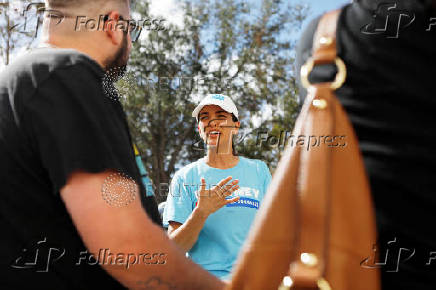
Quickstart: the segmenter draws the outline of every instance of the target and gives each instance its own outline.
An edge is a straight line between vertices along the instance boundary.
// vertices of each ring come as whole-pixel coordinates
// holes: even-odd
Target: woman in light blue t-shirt
[[[271,175],[267,166],[263,161],[250,159],[234,155],[232,136],[238,132],[240,124],[238,120],[238,111],[232,100],[227,96],[219,94],[212,94],[203,99],[193,112],[192,116],[197,119],[199,134],[207,146],[207,153],[205,157],[178,170],[173,177],[163,216],[164,226],[168,226],[168,233],[171,239],[185,251],[192,260],[222,279],[228,279],[240,249],[244,242],[253,220],[258,210],[271,179]]]

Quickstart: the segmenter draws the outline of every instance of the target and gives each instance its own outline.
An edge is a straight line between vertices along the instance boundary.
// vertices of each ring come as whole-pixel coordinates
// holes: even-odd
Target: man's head
[[[105,69],[117,72],[124,71],[128,61],[131,48],[131,38],[128,32],[130,28],[130,1],[125,0],[45,0],[47,12],[44,21],[44,36],[43,41],[52,45],[63,48],[71,48],[76,49],[88,55],[99,63]]]

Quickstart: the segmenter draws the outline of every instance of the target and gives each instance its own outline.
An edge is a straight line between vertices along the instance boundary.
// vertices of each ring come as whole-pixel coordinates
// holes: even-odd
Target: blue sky
[[[323,13],[332,10],[339,8],[346,4],[351,2],[351,0],[304,0],[300,2],[302,3],[306,3],[310,5],[311,12],[309,17],[304,21],[303,26],[303,30],[310,20]],[[295,0],[292,2],[296,2]]]
[[[308,4],[310,7],[310,13],[307,19],[302,23],[302,29],[298,30],[295,34],[291,32],[287,37],[294,40],[298,40],[301,32],[309,22],[311,20],[315,17],[327,11],[339,8],[345,4],[351,2],[351,0],[285,0],[292,4]],[[150,0],[151,4],[150,8],[153,15],[160,15],[174,23],[179,24],[183,24],[183,12],[180,6],[180,0]],[[259,4],[262,0],[241,0],[255,4]],[[13,59],[16,54],[22,52],[18,50],[11,56]],[[0,68],[3,62],[0,59]],[[21,2],[16,0],[15,1],[9,0],[12,2]]]
[[[179,0],[151,0],[151,14],[157,15],[161,15],[168,19],[171,19],[171,22],[180,23],[180,25],[183,21],[183,15],[181,11],[179,6],[180,2]],[[310,4],[311,12],[308,19],[304,24],[306,24],[309,20],[322,13],[331,10],[336,9],[342,6],[347,3],[351,3],[351,0],[288,0],[286,1],[292,4]],[[241,0],[255,5],[259,5],[262,0]]]

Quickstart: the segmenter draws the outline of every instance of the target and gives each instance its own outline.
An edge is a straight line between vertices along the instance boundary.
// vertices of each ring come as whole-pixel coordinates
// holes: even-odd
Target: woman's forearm
[[[188,252],[193,246],[196,242],[198,238],[199,234],[201,230],[204,226],[206,219],[207,221],[208,214],[204,213],[197,207],[194,210],[185,223],[180,226],[176,229],[169,233],[169,238],[179,246],[183,251]]]

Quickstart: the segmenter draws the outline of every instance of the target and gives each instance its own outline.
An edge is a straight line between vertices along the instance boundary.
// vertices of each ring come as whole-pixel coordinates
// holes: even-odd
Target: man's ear
[[[107,14],[108,20],[105,22],[104,27],[104,32],[106,35],[115,46],[119,46],[122,43],[124,31],[119,27],[120,18],[120,14],[116,11],[111,11],[111,12]]]

